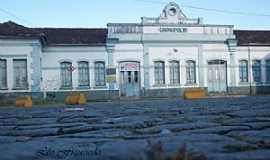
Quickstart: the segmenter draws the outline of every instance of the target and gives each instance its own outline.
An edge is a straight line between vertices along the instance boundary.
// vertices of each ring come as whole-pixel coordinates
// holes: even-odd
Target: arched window
[[[170,64],[170,83],[173,84],[179,84],[180,82],[180,66],[178,61],[171,61]]]
[[[79,77],[78,75],[79,86],[87,86],[85,87],[89,86],[89,63],[85,61],[81,61],[79,62],[78,63],[78,71]]]
[[[239,62],[239,74],[240,82],[248,82],[248,61],[246,60],[242,60],[240,61]]]
[[[68,88],[72,87],[72,69],[73,71],[72,63],[70,62],[62,62],[60,63],[61,77],[60,75],[61,79],[61,87],[64,88]]]
[[[270,80],[270,59],[268,60],[266,60],[266,79],[269,84]]]
[[[6,89],[7,87],[7,64],[6,60],[0,59],[0,89]]]
[[[259,82],[257,83],[261,82],[261,61],[259,60],[254,60],[253,63],[252,67],[253,77],[253,81],[255,82]]]
[[[186,72],[187,84],[195,84],[196,82],[196,65],[195,61],[190,60],[186,62]]]
[[[155,62],[154,63],[154,68],[155,76],[154,74],[155,80],[155,84],[158,85],[165,84],[165,65],[163,61],[157,61]]]
[[[105,86],[105,63],[101,61],[97,62],[95,62],[95,86]]]

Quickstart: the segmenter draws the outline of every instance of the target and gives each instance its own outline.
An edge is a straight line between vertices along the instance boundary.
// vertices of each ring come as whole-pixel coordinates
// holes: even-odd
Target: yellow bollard
[[[65,99],[65,104],[68,104],[66,105],[70,104],[70,96],[67,96]]]
[[[15,103],[17,107],[32,107],[33,105],[32,99],[31,96],[20,96],[16,98],[16,103]]]
[[[79,104],[77,105],[82,105],[86,104],[87,101],[85,95],[82,93],[77,94],[79,93],[74,93],[70,95],[65,98],[65,104],[70,105],[74,105]]]
[[[85,95],[86,94],[80,93],[79,95],[78,104],[81,105],[85,105],[87,101]]]
[[[206,94],[204,90],[200,88],[194,88],[192,89],[186,89],[184,92],[184,99],[199,99],[206,98]]]

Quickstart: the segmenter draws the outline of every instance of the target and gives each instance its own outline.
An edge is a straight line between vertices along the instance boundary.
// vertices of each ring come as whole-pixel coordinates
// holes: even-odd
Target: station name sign
[[[186,28],[171,28],[167,27],[169,28],[160,28],[160,32],[174,32],[181,33],[186,32],[189,30]]]

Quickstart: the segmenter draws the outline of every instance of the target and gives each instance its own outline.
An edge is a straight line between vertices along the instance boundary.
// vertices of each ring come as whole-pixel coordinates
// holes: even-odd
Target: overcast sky
[[[158,17],[168,0],[143,0],[146,1],[153,1],[164,2],[164,4],[158,3],[143,2],[138,0],[0,0],[0,23],[11,20],[23,25],[31,27],[72,27],[89,28],[106,27],[106,24],[110,22],[129,23],[140,22],[140,18],[143,16],[152,17]],[[222,13],[196,9],[192,8],[182,7],[183,12],[189,17],[194,18],[203,17],[205,24],[222,24],[235,25],[235,29],[259,29],[270,30],[270,9],[269,10],[270,0],[191,0],[174,0],[180,5],[189,5],[197,7],[240,12],[256,13],[257,14],[269,15],[269,16],[257,16],[250,14],[242,15]],[[13,14],[13,16],[4,12],[6,11]]]

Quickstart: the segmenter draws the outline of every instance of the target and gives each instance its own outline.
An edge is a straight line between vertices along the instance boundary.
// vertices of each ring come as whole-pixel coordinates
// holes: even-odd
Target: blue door
[[[138,63],[134,62],[125,62],[120,65],[120,84],[121,96],[132,97],[138,97],[140,93],[140,79],[139,74],[140,74],[139,70]]]
[[[137,71],[121,71],[121,82],[122,80],[121,87],[121,94],[122,96],[133,97],[139,96],[139,72]]]

